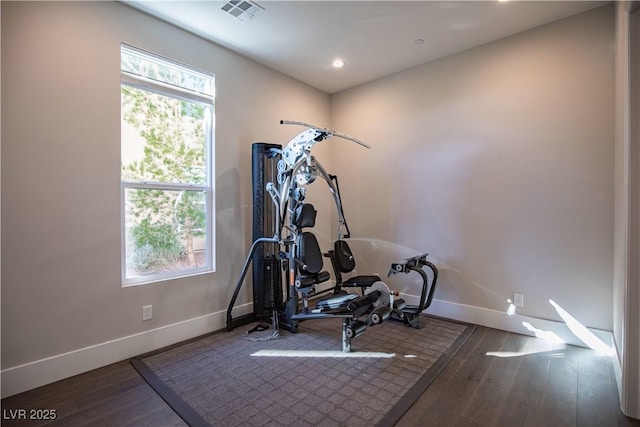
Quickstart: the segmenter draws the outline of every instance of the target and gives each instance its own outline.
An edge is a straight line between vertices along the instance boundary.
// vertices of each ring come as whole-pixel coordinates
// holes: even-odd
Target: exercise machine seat
[[[323,266],[322,254],[317,239],[313,233],[309,232],[302,232],[298,237],[298,259],[302,262],[299,265],[299,272],[303,275],[317,274],[322,270]]]
[[[348,306],[349,302],[357,298],[357,294],[341,294],[322,299],[317,302],[316,307],[320,309],[330,309],[345,308]]]
[[[383,280],[379,276],[375,275],[360,275],[356,276],[350,278],[345,281],[343,281],[342,286],[347,287],[371,287],[374,283]]]
[[[342,287],[371,287],[375,282],[383,280],[377,275],[359,275],[351,277],[346,280],[342,281],[341,273],[348,273],[354,271],[356,264],[352,252],[348,244],[345,240],[337,240],[334,244],[334,248],[332,260],[337,279]]]
[[[298,273],[295,285],[299,288],[305,288],[329,280],[330,274],[326,271],[322,271],[323,265],[323,256],[316,237],[313,233],[304,231],[298,235],[296,260],[298,265]],[[296,226],[301,229],[304,227],[313,227],[315,224],[316,211],[312,205],[308,204],[302,204],[296,211]]]

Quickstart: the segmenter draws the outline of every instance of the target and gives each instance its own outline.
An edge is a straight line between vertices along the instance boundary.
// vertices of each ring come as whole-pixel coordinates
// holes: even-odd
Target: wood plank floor
[[[612,360],[589,349],[550,343],[544,340],[483,327],[479,327],[461,350],[397,424],[398,427],[419,426],[640,426],[640,421],[625,417],[619,409],[619,402]]]
[[[625,417],[619,410],[619,403],[611,359],[598,355],[594,351],[570,346],[554,346],[542,340],[483,327],[479,327],[461,350],[397,424],[398,427],[419,426],[640,426],[640,421]],[[2,400],[2,426],[184,426],[183,421],[164,403],[127,362],[122,362]],[[56,420],[11,419],[47,414],[30,411],[38,409],[55,410]]]

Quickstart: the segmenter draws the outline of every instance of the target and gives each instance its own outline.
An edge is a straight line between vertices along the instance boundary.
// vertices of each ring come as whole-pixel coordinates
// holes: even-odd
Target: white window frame
[[[126,52],[142,56],[154,61],[168,64],[211,79],[212,85],[210,95],[153,79],[121,69],[121,85],[132,87],[145,91],[198,104],[205,106],[210,113],[205,116],[208,129],[205,133],[206,181],[204,185],[180,183],[124,180],[121,175],[121,275],[122,287],[152,283],[210,273],[215,271],[215,226],[214,168],[215,162],[214,152],[215,116],[215,75],[176,61],[140,49],[126,44],[121,43],[121,53]],[[173,191],[201,191],[206,193],[205,214],[205,246],[207,255],[205,265],[201,267],[131,277],[127,277],[126,242],[126,189],[151,189]]]

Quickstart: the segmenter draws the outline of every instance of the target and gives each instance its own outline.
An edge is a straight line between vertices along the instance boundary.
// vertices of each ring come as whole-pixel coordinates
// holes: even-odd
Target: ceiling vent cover
[[[257,12],[265,10],[265,9],[254,1],[246,0],[230,0],[221,7],[221,10],[229,14],[242,21],[248,20],[252,20]]]

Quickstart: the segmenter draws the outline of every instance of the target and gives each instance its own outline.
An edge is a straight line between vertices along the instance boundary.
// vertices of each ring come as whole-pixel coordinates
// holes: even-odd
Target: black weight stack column
[[[281,150],[282,146],[277,144],[259,143],[252,143],[252,168],[254,209],[253,210],[253,241],[263,237],[273,237],[275,233],[276,221],[276,211],[271,197],[265,188],[267,183],[271,182],[277,185],[277,164],[282,156],[274,150]],[[270,318],[274,310],[279,310],[282,305],[282,284],[280,262],[278,258],[279,246],[273,243],[264,243],[261,249],[256,251],[252,260],[252,266],[254,314],[259,318]]]

